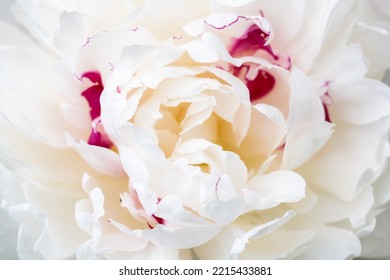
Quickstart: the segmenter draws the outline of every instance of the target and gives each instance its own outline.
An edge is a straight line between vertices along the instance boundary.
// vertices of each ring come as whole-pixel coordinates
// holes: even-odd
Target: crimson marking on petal
[[[163,218],[157,217],[157,216],[153,214],[152,217],[156,220],[158,224],[165,224],[165,220]]]
[[[131,31],[136,32],[138,29],[138,27],[134,27],[136,28],[127,28]]]
[[[90,115],[92,120],[93,120],[100,116],[101,111],[100,102],[100,96],[104,88],[102,82],[100,73],[96,72],[85,72],[81,77],[81,79],[87,78],[87,79],[96,84],[88,88],[81,93],[82,96],[85,97],[89,105],[90,109]]]
[[[332,122],[330,117],[329,108],[332,105],[333,101],[333,100],[329,93],[329,87],[331,80],[327,80],[323,85],[323,86],[321,87],[325,89],[325,93],[321,96],[321,99],[324,111],[325,117],[325,121],[332,123],[330,122]]]
[[[99,128],[101,125],[100,115],[99,117],[95,119],[92,123],[92,130],[89,137],[88,142],[88,144],[102,147],[107,148],[111,148],[113,145],[112,141],[110,140],[108,136],[104,133],[99,132]]]
[[[87,37],[86,42],[80,47],[82,48],[86,47],[94,38],[95,37],[99,34],[109,32],[106,30],[101,30],[103,31],[99,31],[99,32],[94,34],[90,37]]]
[[[158,217],[154,214],[152,214],[152,216],[157,222],[157,223],[161,224],[165,224],[165,220],[162,218]],[[161,200],[161,198],[158,198],[157,205]]]
[[[245,64],[240,67],[233,67],[232,71],[234,75],[244,81],[249,91],[250,95],[250,101],[254,101],[261,98],[266,96],[267,94],[271,92],[275,85],[275,77],[268,72],[264,70],[258,70],[255,78],[251,79],[247,77],[248,73],[250,70],[250,66]]]
[[[148,222],[146,223],[150,230],[154,229],[154,227]]]
[[[114,71],[115,67],[115,65],[111,62],[108,63],[108,64],[110,67],[110,71]]]
[[[275,64],[288,70],[291,70],[291,58],[287,55],[281,55],[276,52],[272,49],[271,45],[267,43],[269,39],[269,34],[260,29],[257,25],[253,24],[247,30],[241,37],[235,39],[230,49],[230,54],[233,56],[239,56],[252,55],[261,50],[266,52],[271,58]]]
[[[82,96],[85,97],[89,105],[90,109],[90,116],[92,120],[93,120],[99,117],[101,113],[100,101],[100,97],[101,93],[103,90],[103,86],[99,84],[98,85],[92,86],[88,88],[81,93]]]
[[[255,79],[247,81],[247,86],[249,90],[250,94],[250,100],[253,101],[263,97],[269,93],[273,88],[275,84],[275,79],[271,74],[266,71],[262,70],[259,70]]]
[[[207,23],[207,19],[203,21],[205,22],[204,23],[215,29],[220,30],[222,30],[231,26],[236,23],[241,19],[247,20],[259,20],[259,18],[253,17],[241,16],[237,16],[235,20],[231,21],[229,24],[220,26],[216,26],[208,22]],[[270,33],[268,33],[268,34],[267,41],[270,37]],[[267,33],[268,32],[263,31],[266,35]],[[254,26],[255,26],[257,27],[258,26],[254,24]]]
[[[92,123],[92,129],[88,139],[88,144],[101,147],[108,148],[112,147],[113,145],[112,141],[109,138],[104,132],[104,130],[101,126],[101,119],[100,121],[101,109],[100,98],[101,94],[104,89],[100,73],[94,71],[85,72],[81,77],[80,80],[86,79],[95,84],[85,89],[81,94],[87,101],[89,105],[90,109],[90,115]]]
[[[219,200],[218,191],[218,189],[221,178],[220,176],[215,184],[215,187],[216,199]]]
[[[91,71],[90,71],[82,74],[81,79],[86,78],[90,80],[91,82],[100,84],[101,85],[102,85],[102,81],[101,76],[99,72]]]
[[[179,40],[183,39],[183,36],[177,35],[176,35],[172,37],[172,40]]]
[[[262,49],[269,53],[274,59],[278,59],[277,55],[274,54],[270,45],[265,45],[270,35],[260,29],[257,25],[253,24],[247,30],[240,38],[237,38],[230,51],[231,56],[244,54],[250,52],[255,52],[260,49]]]
[[[323,103],[323,105],[325,116],[325,121],[332,123],[330,122],[332,122],[330,118],[329,110],[327,105]]]

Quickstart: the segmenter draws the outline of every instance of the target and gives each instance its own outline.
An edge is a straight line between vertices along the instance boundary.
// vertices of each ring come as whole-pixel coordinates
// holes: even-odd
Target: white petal
[[[140,238],[132,231],[128,232],[122,230],[116,231],[104,233],[99,239],[99,244],[93,248],[96,252],[105,253],[118,251],[133,252],[144,250],[148,243],[147,241]],[[109,220],[113,225],[118,228],[120,227],[120,223],[113,220]]]
[[[375,206],[381,206],[390,201],[390,190],[388,186],[390,186],[390,169],[389,162],[387,162],[383,172],[379,178],[373,183],[375,200]]]
[[[256,1],[254,0],[245,0],[241,1],[229,0],[212,0],[215,2],[221,5],[224,5],[234,7],[238,7],[246,5],[249,3]]]
[[[356,235],[349,231],[342,229],[334,227],[327,226],[320,229],[316,234],[311,242],[306,246],[305,251],[298,257],[301,259],[307,259],[340,260],[359,256],[361,252],[361,245],[359,240]]]
[[[59,17],[58,22],[59,26],[53,35],[52,39],[54,48],[60,53],[64,56],[69,56],[74,54],[83,43],[88,34],[87,30],[88,26],[86,17],[84,15],[74,12],[67,12],[63,11]]]
[[[0,219],[2,226],[0,230],[0,239],[2,240],[2,244],[0,246],[0,260],[7,260],[18,259],[19,257],[16,250],[17,246],[18,224],[14,221],[9,218],[8,213],[4,210],[0,208]]]
[[[7,36],[2,36],[0,39],[0,45],[4,46],[5,45],[9,46],[14,45],[35,45],[34,41],[22,30],[19,30],[18,26],[12,25],[12,20],[11,22],[3,21],[5,20],[0,20],[0,29],[2,34],[7,34]],[[7,11],[2,8],[1,11]]]
[[[220,230],[220,226],[215,226],[193,227],[185,228],[172,231],[165,227],[158,224],[153,230],[147,231],[143,231],[141,235],[142,237],[147,239],[157,246],[167,247],[171,249],[180,249],[191,248],[197,246],[204,243],[212,238],[217,235]]]
[[[390,43],[390,27],[389,22],[385,23],[386,24],[373,20],[369,21],[361,21],[356,24],[351,40],[353,42],[358,42],[362,47],[367,56],[370,60],[370,64],[368,76],[379,79],[383,76],[384,71],[390,67],[389,50],[386,46]]]
[[[239,197],[228,200],[222,201],[216,200],[208,203],[201,209],[199,213],[206,218],[212,219],[218,224],[224,225],[229,223],[233,221],[241,214],[244,207],[244,198]]]
[[[60,108],[60,104],[62,100],[61,96],[57,93],[51,80],[51,68],[55,59],[37,48],[31,47],[14,47],[0,50],[0,87],[1,91],[0,95],[2,99],[0,106],[3,115],[14,125],[37,140],[56,147],[65,147],[65,142],[64,131],[72,131],[62,115]]]
[[[169,0],[164,3],[158,0],[151,0],[149,1],[145,1],[145,5],[138,19],[135,23],[139,26],[143,26],[154,33],[157,38],[162,39],[166,39],[176,35],[181,35],[181,27],[187,23],[202,16],[208,12],[209,7],[208,2],[200,1],[191,1]]]
[[[316,94],[310,80],[300,71],[294,68],[291,75],[290,82],[291,87],[290,108],[287,123],[288,128],[283,158],[283,167],[286,169],[292,169],[296,168],[309,159],[324,145],[331,135],[333,125],[325,121],[324,109],[321,101]]]
[[[240,254],[244,251],[251,239],[255,239],[260,238],[269,234],[270,234],[278,228],[282,226],[290,220],[295,214],[293,211],[287,211],[283,216],[273,220],[269,222],[256,227],[246,232],[243,236],[236,238],[232,246],[231,253],[232,257]]]
[[[149,181],[150,175],[145,163],[142,159],[137,153],[137,152],[130,148],[120,148],[120,155],[121,153],[123,167],[128,175],[133,186],[137,193],[138,197],[146,212],[149,216],[155,213],[157,208],[157,196],[150,190],[149,185]]]
[[[34,248],[42,254],[44,258],[51,259],[61,259],[69,257],[73,255],[77,247],[86,237],[77,227],[74,217],[74,210],[77,197],[68,196],[68,197],[43,188],[37,185],[27,184],[25,186],[25,190],[27,198],[32,203],[39,206],[47,215],[47,221],[40,237],[35,244]]]
[[[370,235],[362,239],[362,243],[363,251],[361,258],[366,259],[366,258],[381,259],[389,259],[390,255],[390,238],[389,240],[390,228],[389,220],[390,210],[389,203],[388,203],[385,211],[376,217],[376,224],[374,232]]]
[[[82,157],[94,168],[98,171],[104,174],[114,176],[123,176],[125,173],[122,166],[119,155],[110,149],[104,148],[97,146],[89,145],[82,141],[80,143],[76,143],[73,139],[69,139],[70,144],[72,144]]]
[[[321,44],[321,50],[312,66],[311,71],[313,73],[317,73],[322,71],[333,64],[337,64],[345,58],[345,48],[349,49],[351,45],[347,46],[349,38],[355,23],[358,16],[359,8],[364,9],[352,1],[338,1],[332,10],[330,17],[329,17],[323,40]],[[353,71],[340,72],[341,75],[348,75],[348,73],[356,73],[358,69],[354,67]],[[330,73],[329,75],[338,79],[339,75],[334,75],[334,73]]]
[[[199,63],[212,63],[217,61],[219,57],[217,52],[212,48],[204,44],[200,41],[194,41],[187,45],[186,44],[186,49],[189,54],[193,60]]]
[[[267,21],[263,17],[259,16],[248,16],[244,15],[244,16],[232,14],[226,14],[214,14],[209,16],[204,19],[199,19],[188,24],[183,27],[184,31],[188,34],[192,36],[197,36],[203,34],[208,29],[212,31],[222,30],[231,26],[241,20],[245,22],[247,21],[251,23],[255,24],[262,30],[266,33],[270,35],[267,41],[268,44],[272,37],[272,31],[271,27]]]
[[[94,173],[88,165],[73,149],[57,149],[47,145],[31,140],[30,135],[26,135],[22,134],[9,124],[4,122],[0,116],[0,124],[2,133],[2,145],[0,146],[5,160],[9,162],[15,172],[22,172],[31,178],[38,179],[45,181],[57,182],[52,188],[62,189],[66,192],[70,193],[74,192],[79,194],[80,190],[78,183],[84,171]]]
[[[246,193],[246,201],[256,209],[262,209],[275,206],[284,202],[297,202],[305,197],[305,190],[306,182],[301,176],[294,172],[290,171],[276,171],[265,175],[259,175],[251,179],[248,183],[248,188],[245,193]]]
[[[384,149],[388,147],[387,142],[383,137],[387,137],[388,125],[388,121],[384,120],[374,124],[363,126],[351,126],[339,124],[337,129],[328,142],[313,158],[300,168],[300,173],[304,175],[307,181],[319,187],[323,190],[329,192],[342,199],[348,201],[352,200],[358,193],[374,180],[376,175],[384,167],[386,154]]]
[[[304,228],[305,225],[314,226],[320,226],[323,224],[327,224],[339,222],[348,219],[352,228],[358,229],[369,224],[369,213],[372,209],[374,203],[373,190],[370,186],[365,189],[351,201],[344,201],[330,194],[318,190],[314,190],[317,197],[316,201],[312,208],[307,212],[298,216],[294,221]]]
[[[46,43],[50,41],[51,36],[54,32],[58,25],[58,19],[60,15],[61,11],[60,9],[52,9],[43,3],[36,3],[36,1],[16,1],[12,8],[12,11],[15,17],[32,35],[36,37],[41,41]]]
[[[196,227],[200,227],[209,225],[209,223],[204,219],[196,216],[192,213],[184,208],[180,199],[176,196],[172,195],[168,195],[163,198],[158,204],[158,208],[154,215],[162,218],[168,222],[185,227],[190,227],[188,228]]]
[[[390,88],[378,81],[365,79],[366,80],[361,80],[354,83],[339,87],[332,92],[332,97],[333,103],[329,110],[331,118],[336,122],[346,122],[359,125],[376,121],[384,117],[389,116],[390,112]]]
[[[250,240],[250,243],[246,247],[245,251],[241,253],[238,257],[240,259],[244,259],[255,260],[262,259],[266,260],[275,259],[292,259],[296,258],[298,254],[305,250],[305,244],[311,240],[315,234],[315,230],[292,230],[286,229],[283,227],[276,230],[270,234],[258,239],[254,240]]]
[[[299,31],[293,39],[282,49],[280,51],[288,54],[289,56],[294,58],[294,64],[305,72],[309,70],[313,62],[320,50],[331,13],[338,1],[334,0],[329,0],[327,1],[304,1],[304,6],[302,18],[300,18],[299,27]],[[278,13],[279,19],[291,25],[288,19],[287,22],[284,17],[289,15]],[[298,9],[293,8],[293,12]],[[287,26],[286,28],[287,32],[289,29]],[[283,15],[283,19],[279,18]]]

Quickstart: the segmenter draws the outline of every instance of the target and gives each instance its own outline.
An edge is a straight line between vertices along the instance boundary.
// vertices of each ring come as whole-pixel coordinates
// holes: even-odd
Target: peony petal
[[[46,3],[36,3],[36,1],[21,1],[17,0],[12,7],[12,12],[17,20],[35,37],[40,41],[45,42],[50,42],[50,35],[54,33],[58,23],[58,19],[61,13],[60,9],[51,10]]]
[[[387,147],[386,140],[382,137],[387,137],[388,124],[388,120],[383,120],[374,124],[363,126],[339,125],[337,129],[328,142],[313,158],[300,168],[300,173],[305,175],[305,179],[325,191],[329,192],[346,201],[350,201],[374,179],[374,175],[382,169],[385,163],[385,150]]]
[[[389,191],[388,187],[390,184],[390,169],[389,162],[387,162],[381,175],[382,176],[373,183],[375,200],[375,206],[380,206],[380,207],[390,201],[390,189]]]
[[[203,19],[199,19],[189,23],[183,27],[184,31],[188,34],[192,36],[198,36],[205,33],[209,30],[213,32],[223,30],[232,26],[233,26],[240,21],[247,23],[256,24],[264,33],[269,35],[266,41],[266,45],[271,41],[273,36],[272,29],[268,22],[263,17],[259,16],[255,16],[237,15],[229,13],[222,13],[220,14],[214,14],[207,17]],[[244,32],[238,32],[235,30],[237,33],[235,34],[240,34]],[[245,26],[240,28],[245,29]],[[224,36],[222,35],[221,37],[226,37],[226,35]]]
[[[65,147],[65,142],[64,131],[72,132],[72,128],[66,122],[61,114],[60,105],[62,98],[56,91],[50,79],[51,75],[51,67],[54,62],[54,58],[35,47],[14,47],[0,50],[0,77],[1,101],[0,108],[4,116],[15,126],[37,140],[56,147]],[[50,118],[46,117],[50,114]]]
[[[251,239],[255,239],[260,238],[269,234],[276,230],[278,228],[282,226],[296,214],[292,211],[287,211],[283,216],[273,220],[269,222],[256,227],[246,232],[243,236],[236,238],[232,246],[231,251],[231,257],[237,256],[243,252]]]
[[[308,71],[312,66],[314,60],[320,51],[328,24],[329,19],[334,8],[338,1],[337,0],[317,1],[304,1],[303,18],[300,18],[305,20],[300,22],[300,27],[299,31],[296,35],[283,49],[278,49],[282,52],[285,53],[294,58],[294,65],[304,71]],[[295,7],[292,11],[296,11]],[[285,30],[289,30],[288,26]],[[281,14],[279,12],[279,19]]]
[[[59,17],[58,22],[58,27],[55,31],[52,38],[52,43],[53,47],[63,56],[71,56],[82,46],[84,41],[87,36],[88,32],[88,27],[87,18],[83,15],[79,13],[75,12],[62,12]]]
[[[119,155],[110,149],[104,148],[98,146],[90,145],[82,141],[80,143],[76,143],[74,139],[69,139],[69,144],[73,146],[84,159],[94,168],[98,171],[106,175],[117,176],[122,176],[125,174],[123,169]]]
[[[390,210],[387,206],[386,208],[387,209],[376,217],[376,222],[375,231],[370,235],[362,239],[362,243],[363,251],[361,258],[365,259],[369,258],[370,259],[389,259],[390,255],[390,243],[389,239],[390,229],[389,222],[388,224]]]
[[[74,210],[75,204],[78,199],[77,197],[67,196],[50,191],[38,185],[30,184],[25,184],[24,189],[28,200],[35,205],[39,206],[47,215],[47,219],[41,235],[35,244],[34,248],[42,254],[45,259],[63,259],[72,256],[76,248],[86,237],[78,228],[74,219]]]
[[[313,63],[310,73],[318,73],[324,71],[330,66],[338,63],[345,58],[345,48],[349,49],[351,45],[347,46],[349,38],[354,27],[359,10],[359,6],[356,2],[348,1],[338,1],[332,10],[329,19],[325,32],[321,47],[321,51]],[[339,73],[343,75],[356,73],[358,69],[354,67],[353,71],[345,71]],[[332,77],[337,77],[340,75],[334,75],[332,72]]]
[[[215,2],[221,5],[224,5],[234,7],[238,7],[243,6],[255,1],[256,0],[245,0],[238,2],[234,0],[212,0]]]
[[[153,230],[147,231],[143,231],[141,235],[144,239],[145,238],[154,244],[159,247],[167,247],[171,249],[183,249],[195,247],[216,236],[220,230],[220,226],[216,226],[194,227],[184,228],[172,231],[161,225],[157,225]]]
[[[342,229],[334,227],[327,226],[320,229],[316,234],[311,242],[307,246],[304,252],[298,257],[301,259],[307,259],[340,260],[358,256],[361,251],[361,245],[359,239],[352,232]]]
[[[260,210],[265,208],[272,207],[284,202],[297,202],[305,197],[305,190],[306,182],[301,176],[294,172],[290,171],[277,171],[263,175],[257,175],[249,181],[247,189],[245,190],[247,202],[256,209]]]
[[[158,0],[150,0],[145,2],[144,7],[134,24],[145,27],[153,33],[158,38],[162,40],[170,38],[173,36],[180,36],[182,33],[180,28],[188,22],[203,16],[206,13],[208,13],[209,6],[207,2],[203,1],[199,1],[195,2],[191,1],[169,0],[163,3]],[[166,20],[168,18],[171,20]]]
[[[302,227],[307,226],[313,227],[314,226],[319,226],[322,224],[327,224],[339,222],[348,219],[352,228],[357,229],[368,224],[369,211],[371,211],[374,203],[373,190],[370,186],[364,190],[352,200],[347,202],[340,199],[334,196],[318,190],[316,190],[317,199],[315,205],[307,212],[298,216],[294,221]],[[333,205],[330,209],[329,205]]]
[[[210,224],[204,219],[196,216],[192,213],[184,208],[182,203],[178,197],[173,195],[167,195],[158,203],[158,207],[155,215],[164,219],[168,223],[172,223],[178,225],[182,227],[202,227]]]
[[[130,179],[133,187],[136,192],[139,199],[142,205],[146,212],[149,216],[153,215],[157,209],[157,196],[150,190],[149,185],[150,176],[144,161],[141,158],[132,148],[126,148],[120,148],[120,153],[122,157],[122,161],[123,167]]]
[[[8,212],[1,207],[7,207],[9,203],[5,198],[4,193],[6,188],[11,186],[13,182],[13,177],[16,177],[6,169],[0,163],[0,221],[2,225],[0,229],[0,240],[4,241],[0,245],[0,259],[4,260],[7,259],[18,259],[17,248],[17,239],[19,224],[15,221],[11,219]]]
[[[85,163],[75,151],[68,149],[56,149],[42,143],[31,141],[31,138],[26,135],[21,134],[17,131],[0,117],[0,124],[3,135],[1,147],[5,161],[10,163],[14,172],[26,174],[31,178],[38,179],[45,181],[58,182],[55,186],[58,190],[62,189],[66,192],[71,193],[73,192],[78,193],[80,192],[78,183],[83,172],[87,172],[94,173],[92,169]]]
[[[0,25],[0,29],[2,34],[8,34],[8,36],[2,36],[0,39],[0,45],[3,46],[8,45],[6,46],[19,45],[35,45],[35,42],[22,30],[16,26],[8,22],[3,20],[3,18],[1,15]],[[1,11],[5,11],[7,10],[2,8]]]
[[[240,197],[235,198],[223,201],[221,200],[216,200],[208,203],[198,212],[206,218],[214,220],[217,224],[224,225],[232,222],[241,214],[244,207],[244,199]]]
[[[276,230],[270,234],[258,239],[254,240],[252,239],[244,251],[237,257],[240,259],[256,260],[261,259],[267,260],[272,259],[295,259],[299,253],[305,250],[305,245],[312,239],[315,234],[315,230],[292,230],[286,229],[283,227]]]
[[[0,260],[6,260],[19,259],[19,257],[16,249],[17,247],[18,223],[10,219],[8,214],[5,210],[0,208],[0,221],[2,225],[0,232],[0,240],[2,240],[0,247]]]
[[[213,48],[208,46],[204,44],[200,41],[195,41],[185,46],[187,51],[193,60],[200,63],[209,63],[216,62],[219,58],[218,54]]]
[[[356,24],[352,35],[351,41],[360,43],[364,51],[370,59],[370,66],[368,76],[373,78],[380,79],[384,73],[390,66],[389,51],[386,47],[390,42],[390,26],[389,22],[385,23],[379,22],[379,23],[374,20],[361,21]]]
[[[358,125],[364,124],[376,121],[388,116],[390,111],[390,88],[378,81],[365,79],[366,80],[361,80],[354,83],[338,87],[332,90],[332,95],[333,105],[328,109],[333,120],[337,122],[346,122]],[[375,107],[375,111],[371,109]]]
[[[286,169],[292,169],[296,168],[309,159],[323,146],[332,134],[332,125],[325,121],[325,116],[322,103],[315,93],[310,80],[300,71],[294,68],[290,79],[291,89],[290,108],[287,123],[287,134],[283,157],[283,167]]]

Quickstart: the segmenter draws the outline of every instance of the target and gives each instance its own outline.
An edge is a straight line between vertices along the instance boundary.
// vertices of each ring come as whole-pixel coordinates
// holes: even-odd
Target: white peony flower
[[[390,88],[379,81],[390,64],[388,60],[389,20],[381,1],[271,1],[254,0],[232,1],[153,0],[145,1],[43,1],[23,0],[3,7],[12,10],[14,17],[0,22],[2,33],[13,35],[0,41],[0,143],[2,207],[19,226],[16,250],[4,248],[3,258],[10,258],[17,253],[20,258],[64,259],[68,258],[91,259],[343,259],[357,257],[388,257],[390,252],[377,248],[378,238],[385,238],[383,225],[375,228],[377,217],[384,214],[390,198],[389,169]],[[12,222],[0,235],[7,236],[17,228]]]

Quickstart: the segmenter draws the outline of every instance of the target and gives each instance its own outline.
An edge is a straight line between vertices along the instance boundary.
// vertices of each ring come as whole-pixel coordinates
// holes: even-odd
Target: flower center
[[[89,71],[91,72],[86,72],[81,76],[81,80],[87,79],[94,84],[85,90],[81,94],[87,101],[90,108],[90,113],[92,129],[88,139],[88,144],[102,147],[106,148],[110,148],[114,145],[105,132],[100,119],[101,112],[100,99],[101,94],[104,89],[100,73],[96,71]]]

